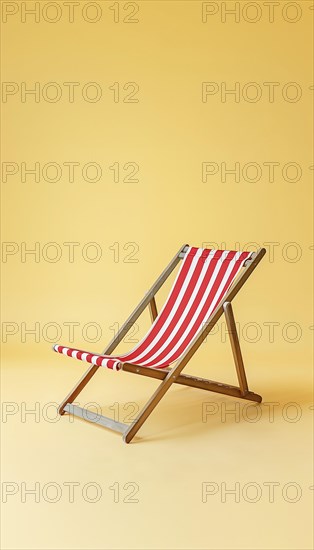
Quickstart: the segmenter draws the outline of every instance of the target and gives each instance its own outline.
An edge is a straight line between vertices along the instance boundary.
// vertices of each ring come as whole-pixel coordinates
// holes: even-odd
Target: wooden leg
[[[149,303],[149,307],[152,324],[154,322],[158,315],[157,307],[155,299],[155,297],[153,297]]]
[[[248,386],[244,366],[240,345],[236,328],[236,325],[233,313],[231,302],[225,302],[223,306],[225,314],[227,326],[231,344],[234,359],[238,378],[240,389],[243,396],[248,392]]]
[[[126,432],[124,433],[123,438],[124,442],[129,443],[133,438],[142,425],[154,409],[170,387],[176,380],[182,369],[184,365],[181,367],[180,363],[174,366],[169,372],[147,403],[134,421]]]

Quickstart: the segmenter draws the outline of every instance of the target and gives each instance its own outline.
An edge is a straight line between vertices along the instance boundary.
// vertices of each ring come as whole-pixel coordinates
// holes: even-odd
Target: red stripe
[[[221,266],[212,285],[212,287],[206,300],[195,322],[187,336],[184,341],[184,345],[182,343],[179,349],[184,351],[185,347],[187,347],[194,336],[196,332],[201,325],[208,310],[218,290],[220,284],[224,276],[229,264],[230,259],[231,259],[235,256],[236,252],[233,252],[232,258],[227,257],[225,260],[221,261]],[[149,363],[144,366],[151,366],[162,361],[164,357],[170,353],[175,344],[172,340],[159,356]],[[180,328],[179,336],[176,340],[177,343],[188,326],[190,319],[191,321],[192,316],[189,316],[188,322],[187,319]],[[167,361],[167,365],[168,365],[175,360],[171,358]],[[216,267],[218,263],[214,262],[214,267]],[[174,353],[177,355],[177,352]],[[181,355],[182,351],[180,351]],[[216,259],[216,253],[215,256]]]
[[[158,366],[158,368],[163,368],[167,366],[177,360],[184,352],[200,328],[204,321],[204,319],[212,303],[212,300],[209,296],[191,330],[181,345],[176,351],[164,364]],[[219,295],[211,314],[215,311],[215,308],[223,297],[227,290],[230,286],[242,263],[246,259],[243,252],[240,257],[236,262],[235,265],[230,274],[227,281]],[[219,283],[217,284],[218,276],[215,282],[215,288],[217,289],[213,298],[215,299],[217,291],[224,275],[226,269],[224,269],[224,272],[220,278],[219,276]],[[156,358],[152,364],[148,364],[144,366],[153,366],[153,363],[161,362],[159,358],[158,362]],[[219,275],[220,275],[222,270],[220,270]]]
[[[165,307],[156,322],[152,329],[142,341],[138,347],[134,350],[127,354],[123,356],[123,360],[130,362],[144,352],[158,334],[162,328],[165,322],[173,308],[186,278],[188,274],[190,268],[195,254],[191,252],[198,249],[191,249],[183,264],[178,276],[177,280],[171,293],[168,299]]]
[[[151,350],[147,352],[147,354],[139,360],[139,364],[151,358],[158,350],[178,326],[181,322],[181,325],[177,333],[173,335],[173,337],[170,346],[174,346],[181,336],[194,314],[210,281],[217,264],[217,260],[220,258],[221,254],[215,255],[208,264],[206,273],[199,289],[188,309],[186,307],[198,280],[202,269],[203,269],[205,257],[199,259],[197,266],[193,274],[193,286],[188,295],[185,295],[180,304],[177,311],[166,330],[160,337]],[[157,358],[152,360],[154,363],[158,362]]]
[[[230,275],[223,289],[218,297],[215,302],[213,311],[214,310],[216,306],[217,306],[224,296],[231,285],[237,274],[242,265],[250,254],[250,252],[242,252],[239,258],[236,262],[234,267],[230,274]]]
[[[101,364],[104,359],[108,360],[109,368],[113,368],[115,364],[119,360],[110,356],[94,354],[81,350],[77,350],[72,348],[68,348],[65,346],[55,346],[54,350],[62,354],[64,350],[67,349],[66,354],[67,356],[82,360],[82,356],[83,354],[87,354],[85,360],[87,362],[92,363],[92,359],[95,355],[97,357],[96,362],[97,366],[101,366]],[[73,356],[74,352],[78,352],[76,357]]]

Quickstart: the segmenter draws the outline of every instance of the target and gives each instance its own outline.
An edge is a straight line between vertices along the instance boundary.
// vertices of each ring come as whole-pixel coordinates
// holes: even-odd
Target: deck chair
[[[263,247],[256,252],[226,251],[197,248],[183,245],[103,352],[99,354],[57,345],[53,347],[54,351],[91,364],[86,372],[59,407],[59,414],[67,412],[122,433],[124,442],[130,442],[173,383],[178,384],[257,402],[261,402],[261,396],[249,391],[231,303],[234,298],[267,251]],[[88,410],[77,406],[72,403],[100,367],[104,367],[117,371],[123,371],[157,379],[161,382],[147,403],[130,426],[99,414],[96,421],[88,418]],[[224,313],[229,335],[238,379],[239,387],[225,384],[181,373],[184,368],[206,337]],[[124,355],[112,355],[115,349],[148,305],[153,325],[146,335],[134,349]],[[182,261],[181,265],[167,300],[158,315],[155,295],[176,267]]]

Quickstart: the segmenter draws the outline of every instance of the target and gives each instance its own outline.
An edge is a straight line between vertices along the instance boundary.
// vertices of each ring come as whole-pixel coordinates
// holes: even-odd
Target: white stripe
[[[186,329],[184,333],[185,335],[192,325],[193,326],[195,320],[197,319],[202,308],[221,269],[222,263],[217,261],[209,282],[193,316]],[[141,363],[141,364],[145,365],[150,362],[157,358],[160,353],[173,341],[174,337],[180,329],[184,321],[183,317],[164,343],[153,356],[149,359]],[[222,255],[225,259],[230,251],[224,251]],[[165,358],[162,362],[167,360]],[[177,342],[180,342],[182,338],[181,339]],[[230,268],[231,261],[229,265]],[[184,319],[186,316],[184,314]],[[209,267],[209,265],[205,268]]]
[[[174,328],[166,341],[163,345],[159,347],[158,351],[152,356],[148,359],[141,363],[144,365],[152,360],[166,347],[168,342],[172,341],[177,333],[184,322],[194,302],[200,287],[203,281],[212,260],[214,256],[216,251],[212,250],[206,260],[207,261],[201,260],[204,264],[201,271],[200,275],[196,283],[195,287],[187,304],[178,322]],[[184,295],[186,291],[186,286],[180,293],[178,299],[178,304],[173,313],[171,312],[165,324],[165,329],[163,327],[158,334],[155,339],[155,345],[161,340],[166,328],[167,328],[172,320],[175,313],[181,302]],[[199,249],[200,254],[196,254],[197,263],[199,263],[199,259],[203,251],[202,249]],[[137,357],[134,361],[135,362],[142,359],[140,358],[147,353],[141,355],[141,357]],[[154,346],[150,345],[146,350],[146,352],[152,350],[150,349]],[[190,278],[194,275],[194,268],[193,272]],[[218,261],[216,265],[218,265]]]
[[[151,343],[147,346],[141,354],[132,359],[132,362],[137,363],[143,357],[162,339],[163,335],[170,324],[178,309],[186,292],[188,286],[192,278],[203,250],[199,248],[193,259],[190,267],[173,307],[164,323]],[[212,251],[208,258],[208,264],[205,262],[199,277],[192,295],[180,319],[180,323],[182,323],[183,319],[188,312],[189,304],[193,302],[195,296],[208,268],[209,262],[212,258],[214,251]],[[177,325],[177,331],[181,325]],[[166,303],[168,303],[170,296],[169,297]],[[123,358],[126,356],[119,356]]]
[[[210,282],[203,297],[188,326],[176,344],[166,356],[160,361],[153,366],[156,366],[168,362],[183,342],[191,330],[194,324],[197,319],[204,304],[216,279],[223,264],[223,262],[217,262],[217,266],[216,266]],[[230,262],[218,289],[212,301],[209,309],[203,321],[204,322],[208,319],[213,309],[216,296],[220,294],[234,266],[236,261],[241,254],[241,252],[237,252],[234,258]],[[165,345],[149,360],[140,364],[144,365],[151,362],[156,356],[157,358],[159,354],[171,341],[171,337],[169,337]],[[202,327],[202,322],[201,324],[196,334],[200,331]],[[225,257],[230,251],[225,251]]]
[[[178,272],[167,299],[164,305],[160,311],[157,317],[147,333],[141,341],[132,350],[125,354],[120,356],[121,358],[128,357],[129,354],[135,352],[143,343],[148,337],[153,329],[159,318],[167,306],[169,300],[174,289],[181,272],[183,265],[187,260],[188,253],[190,252],[191,248],[192,247],[189,247],[182,261],[181,267]]]
[[[111,357],[107,356],[109,357],[103,359],[101,365],[102,366],[107,367],[108,362],[110,359],[115,360],[115,357]],[[116,361],[113,366],[114,370],[120,370],[122,366],[122,364],[120,361]],[[92,355],[91,363],[95,365],[97,365],[97,359],[102,356],[98,355]],[[90,352],[83,352],[80,360],[85,361]],[[76,358],[77,360],[77,355],[79,352],[79,350],[72,350],[71,353],[71,357]],[[60,353],[67,355],[67,351],[71,348],[68,348],[64,347]],[[62,346],[56,345],[54,347],[55,351],[59,351],[59,348],[62,348]]]
[[[208,313],[205,317],[204,324],[208,319],[209,317],[214,310],[219,304],[221,302],[228,291],[232,284],[235,280],[239,272],[243,266],[243,265],[247,259],[246,257],[240,264],[229,285],[226,289],[223,294],[220,293],[223,291],[224,285],[222,285],[221,292],[217,291],[215,298],[215,302],[214,299],[211,306],[211,308]],[[243,254],[239,251],[239,255]]]
[[[221,294],[228,278],[230,271],[229,267],[225,275],[219,288],[212,302],[208,311],[205,316],[203,321],[198,329],[187,345],[188,346],[191,342],[200,332],[210,317],[213,312],[218,306],[222,301],[228,290],[237,276],[240,270],[245,262],[247,258],[241,263],[234,276],[223,294]],[[178,349],[178,346],[175,346],[170,354],[164,359],[158,363],[153,366],[158,366],[162,364],[169,359],[175,350]],[[169,362],[171,362],[178,359],[184,354],[186,347],[177,359],[173,359]],[[240,250],[239,255],[243,254]]]

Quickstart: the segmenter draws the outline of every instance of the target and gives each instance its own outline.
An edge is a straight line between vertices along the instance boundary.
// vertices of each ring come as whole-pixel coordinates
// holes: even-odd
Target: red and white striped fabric
[[[113,370],[119,370],[122,368],[122,364],[119,360],[109,356],[100,355],[89,352],[83,352],[85,351],[70,348],[59,345],[53,346],[54,351],[58,352],[71,357],[94,364],[94,365],[106,367]]]
[[[117,356],[98,355],[61,346],[54,346],[55,351],[99,366],[103,366],[115,370],[120,370],[125,362],[147,367],[164,368],[178,360],[221,302],[246,260],[251,256],[252,252],[243,252],[214,250],[189,247],[186,253],[166,303],[145,337],[133,350],[126,354]]]

